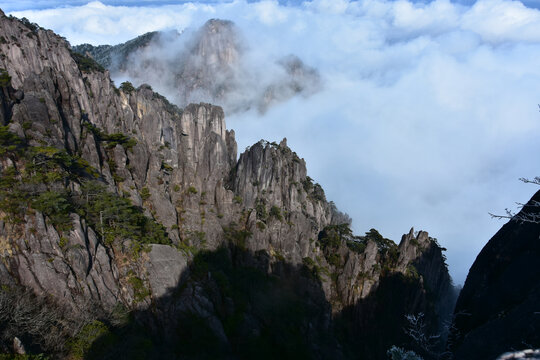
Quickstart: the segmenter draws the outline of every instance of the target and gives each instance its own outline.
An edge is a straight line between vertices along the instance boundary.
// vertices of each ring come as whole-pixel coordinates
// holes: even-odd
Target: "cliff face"
[[[195,32],[187,31],[181,34],[175,31],[147,33],[125,43],[113,46],[108,45],[94,46],[87,44],[76,46],[72,49],[80,54],[92,56],[97,62],[111,71],[112,77],[131,78],[134,82],[153,84],[177,103],[183,106],[193,102],[210,102],[222,106],[228,114],[245,111],[255,107],[262,112],[275,103],[287,100],[297,95],[309,96],[318,91],[322,83],[318,72],[293,55],[273,60],[269,54],[264,54],[264,60],[249,48],[239,28],[231,21],[216,19],[211,19]]]
[[[538,216],[540,209],[537,204],[540,199],[540,192],[537,192],[523,208],[520,213],[501,228],[481,251],[470,270],[456,305],[454,327],[451,337],[450,347],[457,358],[464,359],[493,358],[505,352],[519,349],[540,347],[540,316],[538,312],[540,301],[540,266],[538,266],[538,258],[540,254],[540,224],[533,222],[523,222],[518,219],[523,216],[528,217]]]
[[[439,305],[450,284],[440,247],[424,232],[405,236],[399,247],[373,230],[364,237],[353,236],[347,224],[348,218],[326,200],[323,189],[308,177],[305,162],[288,148],[285,140],[279,144],[262,141],[247,149],[238,160],[234,132],[226,130],[223,109],[209,104],[191,104],[180,110],[145,84],[137,89],[125,84],[117,89],[109,79],[109,73],[91,60],[71,52],[68,44],[54,33],[0,14],[0,103],[0,146],[0,267],[1,283],[9,288],[25,288],[69,311],[65,314],[88,314],[69,335],[72,339],[61,345],[44,342],[42,332],[14,326],[36,350],[100,358],[119,355],[119,351],[138,351],[149,356],[162,352],[177,356],[195,356],[197,343],[212,357],[214,350],[231,357],[251,357],[261,346],[276,356],[285,354],[316,358],[345,356],[344,349],[354,349],[355,333],[382,328],[376,319],[365,315],[358,326],[334,324],[334,319],[348,307],[364,313],[363,301],[374,304],[381,284],[390,277],[409,286],[411,297],[397,299],[399,316]],[[134,315],[135,323],[118,322],[118,306]],[[376,357],[385,357],[387,342],[370,352]],[[135,338],[139,344],[151,341],[154,345],[144,349],[131,346]],[[338,340],[337,329],[345,329],[351,340]],[[144,323],[153,331],[143,336],[138,324]],[[436,325],[436,316],[432,311],[428,320]],[[12,341],[4,330],[2,340]]]

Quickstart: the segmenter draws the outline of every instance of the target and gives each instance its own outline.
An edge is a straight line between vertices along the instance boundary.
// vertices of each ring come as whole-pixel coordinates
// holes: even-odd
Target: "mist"
[[[320,75],[317,70],[307,65],[293,54],[277,57],[259,51],[258,47],[249,45],[238,27],[231,21],[211,19],[198,29],[185,29],[182,33],[175,31],[151,33],[110,49],[107,54],[100,53],[102,64],[106,64],[113,80],[118,83],[128,80],[138,85],[144,83],[152,84],[153,88],[179,106],[183,107],[193,102],[206,102],[221,106],[228,116],[256,108],[261,115],[270,107],[296,96],[308,97],[321,89]],[[76,49],[84,53],[89,50]]]
[[[276,1],[209,3],[144,6],[116,6],[95,2],[86,5],[10,12],[15,16],[27,18],[66,37],[71,43],[118,44],[150,31],[163,30],[190,33],[212,18],[233,20],[248,51],[241,64],[246,73],[273,79],[277,70],[269,65],[292,53],[319,73],[321,87],[305,96],[290,96],[261,111],[255,106],[227,114],[227,126],[236,130],[240,150],[262,139],[278,141],[287,136],[289,146],[306,160],[310,176],[322,185],[328,198],[352,217],[354,230],[361,235],[372,227],[397,242],[412,227],[427,231],[446,248],[450,271],[456,283],[462,283],[476,255],[503,223],[490,218],[489,213],[502,213],[517,202],[526,202],[537,189],[533,185],[519,183],[518,178],[539,176],[536,156],[539,152],[540,114],[538,110],[540,83],[540,12],[517,1],[497,0],[457,3],[441,0],[426,3],[375,0],[357,1],[335,0],[316,0],[291,5]],[[159,55],[162,59],[175,59],[180,47],[162,46]],[[157,82],[149,84],[174,99],[174,91]],[[234,94],[244,99],[241,91]]]

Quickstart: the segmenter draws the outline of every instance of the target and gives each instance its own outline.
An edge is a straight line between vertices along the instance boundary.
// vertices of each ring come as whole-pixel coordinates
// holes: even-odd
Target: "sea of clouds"
[[[149,31],[196,28],[212,17],[233,20],[242,32],[253,54],[252,61],[295,54],[319,71],[323,84],[322,90],[309,97],[297,97],[272,107],[264,114],[252,111],[227,117],[228,127],[235,129],[240,150],[262,138],[272,141],[287,137],[289,146],[307,161],[309,175],[323,186],[329,199],[352,216],[355,232],[362,233],[373,227],[396,241],[412,227],[429,231],[446,248],[451,272],[457,283],[462,283],[478,252],[503,223],[490,218],[488,212],[503,213],[506,207],[515,208],[514,202],[526,202],[537,189],[534,185],[520,183],[517,178],[539,176],[540,122],[540,12],[517,1],[501,0],[481,0],[471,4],[439,0],[427,3],[375,0],[356,1],[338,0],[315,0],[296,4],[275,1],[186,3],[173,5],[137,2],[137,6],[106,5],[100,2],[53,8],[55,3],[38,2],[37,8],[11,12],[14,16],[27,18],[66,37],[72,43],[117,44]],[[12,3],[8,1],[3,9],[9,11]]]

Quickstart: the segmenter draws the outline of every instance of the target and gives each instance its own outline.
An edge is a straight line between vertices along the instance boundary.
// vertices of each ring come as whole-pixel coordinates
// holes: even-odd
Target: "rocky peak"
[[[242,50],[239,33],[233,22],[213,19],[206,22],[204,26],[194,34],[188,45],[188,50],[180,56],[177,80],[182,86],[178,88],[180,92],[181,103],[187,103],[201,99],[208,101],[222,99],[228,94],[235,85],[235,70],[238,66]]]
[[[205,69],[224,70],[226,66],[234,65],[239,59],[242,48],[241,44],[239,40],[240,36],[235,24],[231,21],[216,19],[212,19],[207,21],[199,31],[195,37],[193,46],[190,52],[194,55],[198,56],[204,63],[198,65]]]
[[[197,31],[147,33],[125,43],[113,46],[107,45],[94,46],[86,44],[73,47],[74,51],[84,55],[89,54],[100,64],[110,70],[113,77],[128,78],[137,83],[151,83],[161,92],[168,94],[176,104],[185,106],[192,102],[209,102],[223,106],[227,113],[241,112],[256,108],[263,113],[268,107],[298,95],[309,96],[320,90],[322,84],[318,71],[307,65],[297,56],[291,55],[276,59],[270,54],[254,57],[265,60],[261,63],[254,63],[252,54],[262,50],[255,47],[250,48],[236,25],[231,21],[216,19],[210,19]]]
[[[424,231],[420,231],[415,234],[414,228],[411,228],[408,234],[404,234],[399,245],[400,254],[398,262],[398,266],[401,271],[405,272],[408,265],[412,263],[416,259],[432,244],[432,239],[429,238],[429,234]]]

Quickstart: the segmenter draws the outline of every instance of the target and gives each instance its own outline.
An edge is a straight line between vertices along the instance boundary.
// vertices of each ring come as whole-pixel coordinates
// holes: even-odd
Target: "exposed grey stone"
[[[25,347],[22,342],[18,337],[14,337],[13,340],[13,350],[15,354],[18,354],[22,355],[26,354],[26,350]]]
[[[153,244],[149,253],[148,272],[148,277],[153,297],[157,299],[167,294],[168,291],[171,291],[179,285],[181,276],[187,267],[187,259],[178,250],[171,246],[163,245]]]

